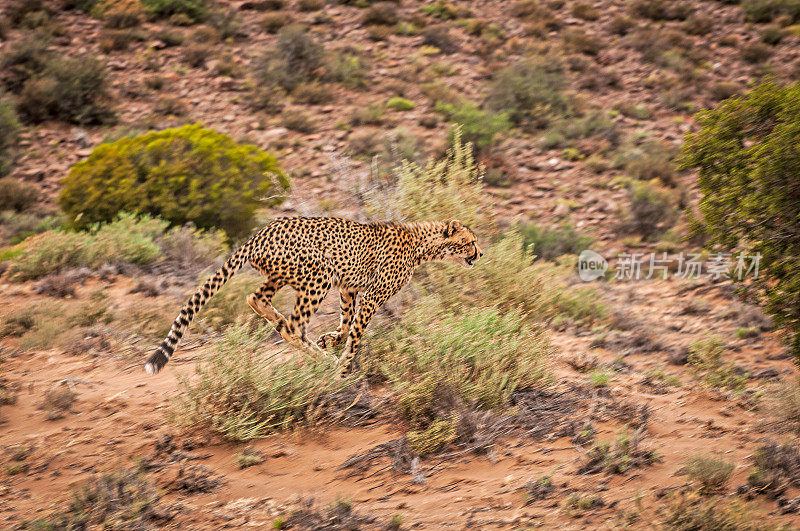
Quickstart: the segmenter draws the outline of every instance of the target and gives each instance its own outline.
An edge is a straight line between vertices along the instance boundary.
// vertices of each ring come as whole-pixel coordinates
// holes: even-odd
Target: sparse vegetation
[[[508,117],[513,123],[536,129],[547,126],[553,118],[569,114],[571,110],[571,102],[565,92],[566,84],[563,68],[557,59],[544,57],[536,57],[520,60],[511,66],[504,68],[495,75],[485,103],[487,108],[496,112],[508,113]]]
[[[737,391],[743,390],[748,379],[748,375],[739,371],[731,362],[725,361],[722,358],[726,348],[722,341],[716,337],[712,337],[696,341],[691,344],[688,361],[707,384],[713,387],[722,387]]]
[[[4,176],[12,169],[16,154],[16,144],[20,133],[21,125],[14,110],[4,97],[0,101],[0,177]],[[6,205],[3,188],[9,184],[0,185],[0,204]],[[6,209],[5,205],[2,209]]]
[[[84,228],[93,223],[113,220],[120,212],[155,214],[174,224],[181,225],[190,221],[200,228],[223,229],[230,237],[240,237],[248,234],[254,223],[254,213],[257,206],[279,204],[282,192],[288,187],[288,179],[277,166],[275,158],[252,145],[238,143],[228,136],[197,125],[188,125],[180,128],[148,133],[98,146],[86,160],[75,165],[64,180],[59,202],[75,227]],[[260,199],[266,195],[278,196],[265,203]]]
[[[324,48],[317,41],[302,25],[294,24],[282,27],[278,32],[278,40],[274,47],[266,51],[256,63],[254,73],[255,77],[261,82],[280,87],[288,91],[292,90],[302,83],[320,79],[326,65]]]
[[[733,463],[720,460],[712,457],[694,456],[687,461],[684,469],[689,478],[700,486],[700,492],[707,495],[718,492],[725,487],[735,467]]]
[[[667,497],[667,501],[660,509],[661,516],[660,523],[664,529],[672,531],[687,531],[700,529],[762,531],[771,531],[779,528],[768,523],[764,523],[765,518],[755,512],[754,508],[738,500],[728,500],[717,498],[707,498],[697,493],[687,492],[673,494]]]
[[[585,461],[580,468],[580,473],[596,473],[603,472],[607,474],[625,474],[629,469],[651,465],[661,459],[657,453],[642,447],[642,441],[644,437],[644,431],[641,427],[631,435],[626,429],[619,432],[613,446],[608,442],[596,442],[587,453]]]

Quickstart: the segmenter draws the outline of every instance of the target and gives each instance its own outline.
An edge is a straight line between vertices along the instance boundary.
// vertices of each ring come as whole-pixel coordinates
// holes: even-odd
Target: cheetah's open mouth
[[[476,253],[469,257],[468,257],[464,259],[467,266],[472,267],[474,263],[477,259],[478,258],[477,253]]]

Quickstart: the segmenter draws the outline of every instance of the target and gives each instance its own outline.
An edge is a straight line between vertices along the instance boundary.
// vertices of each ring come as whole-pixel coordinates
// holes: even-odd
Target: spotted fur
[[[456,220],[448,222],[396,223],[376,223],[364,224],[340,218],[279,218],[257,232],[191,297],[174,322],[168,335],[147,361],[145,367],[148,373],[156,373],[168,362],[193,317],[233,274],[248,262],[266,278],[262,286],[247,298],[247,302],[256,313],[268,320],[288,343],[309,353],[326,354],[325,349],[348,341],[343,358],[343,374],[349,372],[363,332],[376,310],[405,285],[418,265],[428,261],[451,261],[470,267],[483,254],[472,231]],[[324,334],[314,343],[307,338],[307,323],[334,284],[339,286],[341,311],[339,327],[334,331]],[[296,290],[296,304],[288,320],[272,306],[271,300],[275,293],[287,284]],[[360,301],[356,312],[356,300],[360,293]]]

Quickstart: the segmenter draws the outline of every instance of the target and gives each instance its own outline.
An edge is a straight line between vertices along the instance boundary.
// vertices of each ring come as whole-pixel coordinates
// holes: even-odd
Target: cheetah
[[[474,233],[457,220],[446,222],[395,223],[391,222],[361,223],[345,219],[296,217],[275,219],[252,236],[192,295],[175,320],[168,335],[146,362],[145,370],[154,375],[166,365],[194,316],[225,282],[248,262],[267,279],[257,291],[248,296],[247,301],[254,312],[271,323],[287,343],[311,355],[327,355],[327,349],[347,341],[342,359],[342,377],[349,373],[363,333],[376,310],[407,283],[418,264],[431,261],[448,261],[471,267],[483,255]],[[314,343],[307,337],[307,323],[334,284],[339,288],[341,315],[336,331],[325,333]],[[296,292],[295,306],[288,319],[272,306],[271,300],[277,291],[289,284]],[[361,294],[357,313],[356,299]]]

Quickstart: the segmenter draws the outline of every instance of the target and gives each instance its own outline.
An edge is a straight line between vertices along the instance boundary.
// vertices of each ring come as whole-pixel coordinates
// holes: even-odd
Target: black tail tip
[[[160,348],[150,356],[145,365],[145,371],[149,374],[156,374],[165,366],[169,359],[169,358]]]

